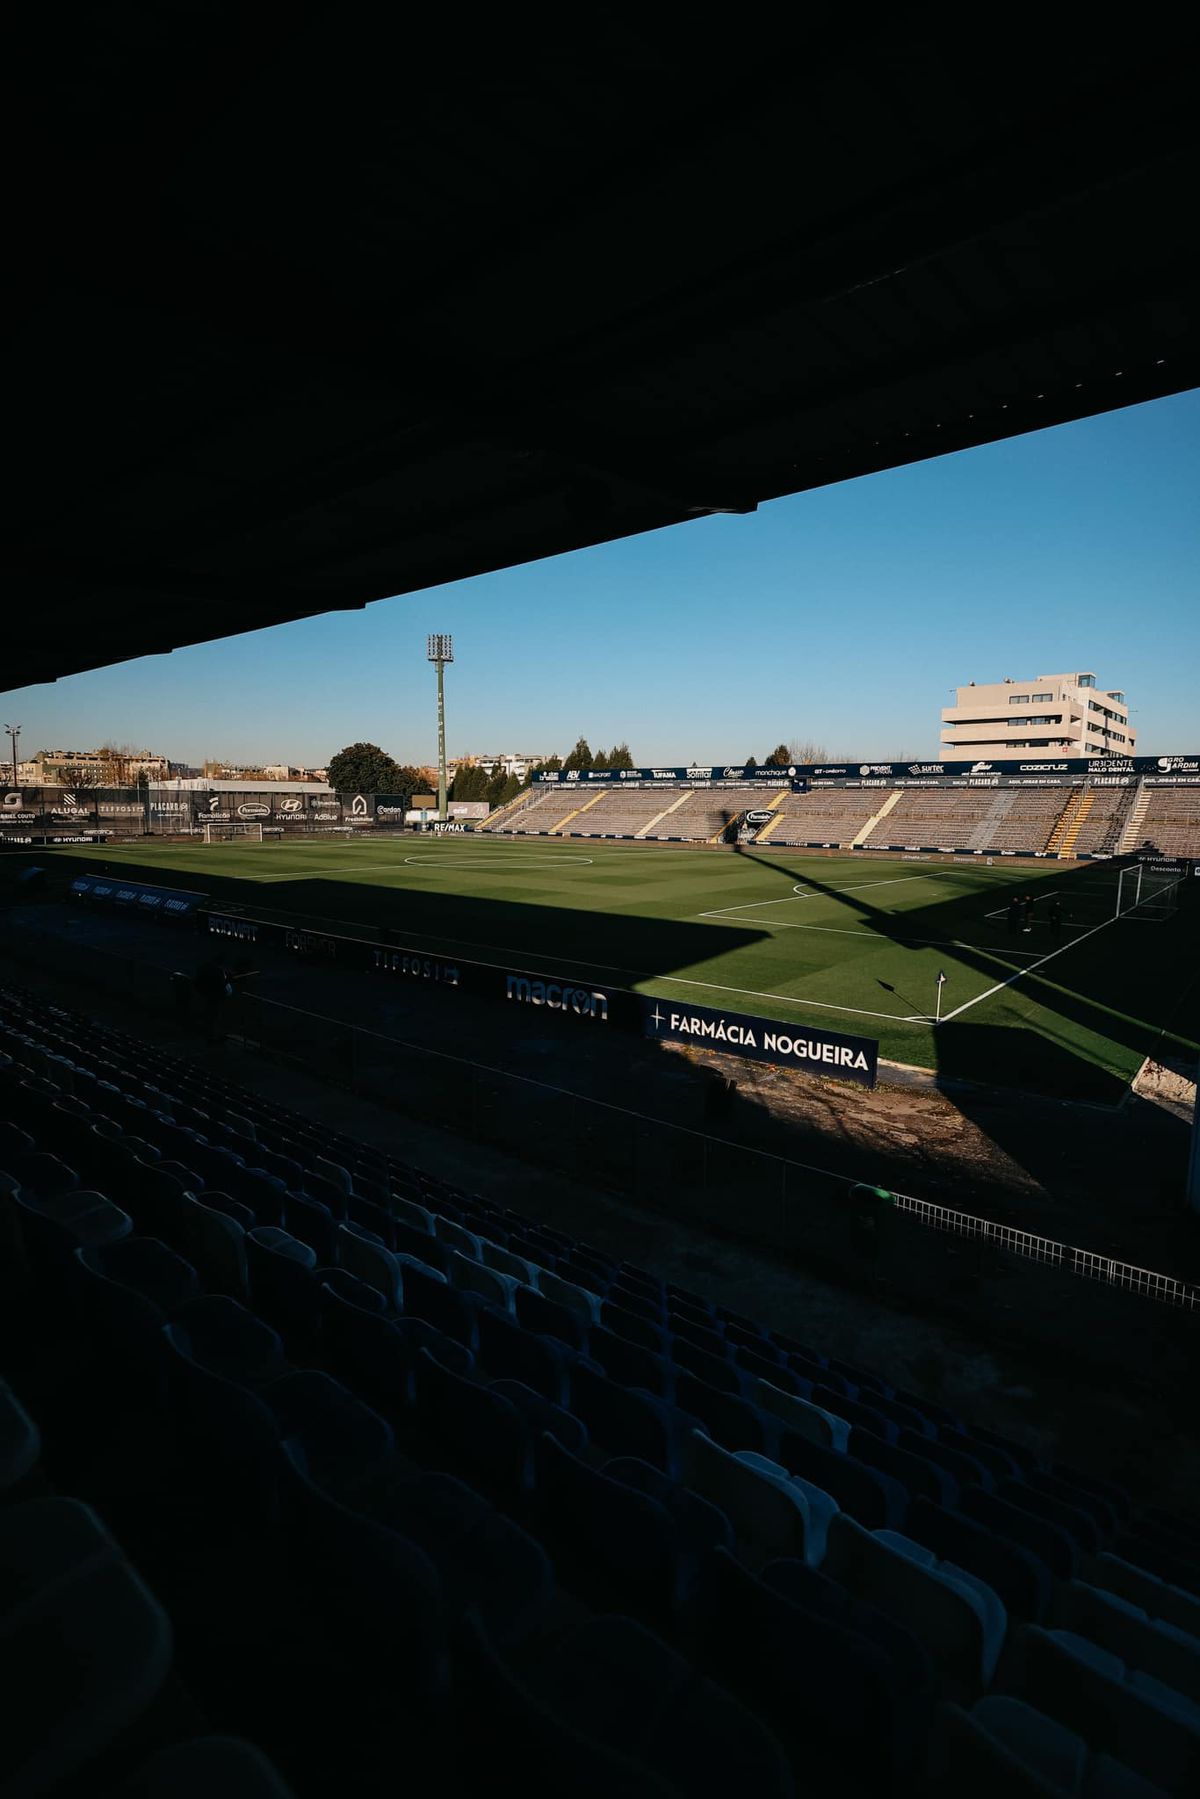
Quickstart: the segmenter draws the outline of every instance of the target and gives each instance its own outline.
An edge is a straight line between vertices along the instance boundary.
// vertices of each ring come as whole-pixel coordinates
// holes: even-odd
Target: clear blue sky
[[[582,732],[595,748],[627,739],[637,761],[722,762],[764,757],[778,740],[815,739],[830,753],[874,758],[937,754],[939,711],[954,684],[1082,669],[1127,692],[1144,753],[1200,749],[1200,389],[1181,396],[774,502],[748,517],[712,518],[342,613],[138,661],[3,696],[3,719],[22,723],[22,752],[127,740],[191,763],[210,755],[247,763],[322,763],[345,742],[370,738],[405,762],[429,762],[435,751],[434,680],[424,660],[426,630],[452,630],[458,658],[447,679],[449,753],[515,749],[565,752]]]

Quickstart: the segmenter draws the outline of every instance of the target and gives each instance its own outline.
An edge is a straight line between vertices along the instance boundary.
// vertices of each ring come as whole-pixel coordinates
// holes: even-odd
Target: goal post
[[[206,845],[248,841],[262,843],[264,839],[263,828],[261,821],[227,821],[205,820],[203,824],[203,837]]]
[[[1177,867],[1159,866],[1149,863],[1128,864],[1119,871],[1114,917],[1146,921],[1160,921],[1173,915],[1178,909],[1182,875]]]

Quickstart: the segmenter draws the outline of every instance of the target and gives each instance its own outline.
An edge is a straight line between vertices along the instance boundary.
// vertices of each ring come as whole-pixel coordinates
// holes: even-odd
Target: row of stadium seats
[[[1074,819],[1068,847],[1074,855],[1115,852],[1139,789],[1090,787],[1074,788],[1010,789],[823,789],[785,795],[776,809],[777,817],[761,835],[780,845],[903,846],[965,851],[1037,853],[1060,846],[1055,836],[1060,820]],[[776,797],[760,787],[694,790],[667,784],[653,789],[615,788],[602,791],[554,789],[482,828],[513,835],[560,831],[565,834],[634,836],[653,825],[647,836],[710,841],[731,813],[760,808]],[[1200,856],[1200,792],[1184,788],[1149,790],[1148,808],[1136,837],[1169,854]],[[867,832],[865,828],[877,812],[883,814]]]
[[[915,1790],[1138,1795],[1193,1790],[1200,1771],[1200,1532],[1100,1480],[1054,1464],[811,1342],[776,1331],[516,1211],[463,1191],[122,1033],[9,988],[0,990],[0,1373],[0,1558],[10,1724],[0,1745],[0,1793],[190,1791],[178,1769],[197,1759],[232,1795],[286,1791],[269,1761],[227,1733],[262,1742],[298,1792],[368,1791],[367,1770],[415,1785],[515,1784],[527,1795],[839,1792],[885,1781]]]
[[[1149,790],[1149,802],[1137,833],[1138,843],[1149,841],[1164,854],[1200,858],[1200,788],[1158,788]]]

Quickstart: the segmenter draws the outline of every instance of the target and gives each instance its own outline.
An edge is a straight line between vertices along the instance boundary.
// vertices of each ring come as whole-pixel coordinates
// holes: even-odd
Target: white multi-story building
[[[1075,672],[957,687],[955,705],[942,709],[940,754],[947,759],[1010,758],[1041,760],[1135,754],[1136,733],[1129,723],[1129,709],[1123,691],[1098,689],[1092,672]]]
[[[555,752],[534,753],[522,752],[510,752],[490,755],[468,755],[448,760],[447,769],[451,779],[459,766],[479,766],[490,778],[500,769],[507,775],[514,775],[521,779],[533,768],[546,763]]]

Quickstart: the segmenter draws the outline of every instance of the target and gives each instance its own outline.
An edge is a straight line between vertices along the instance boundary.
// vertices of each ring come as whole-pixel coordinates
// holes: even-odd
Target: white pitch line
[[[736,905],[703,912],[696,917],[714,917],[764,906],[785,903],[794,903],[798,900],[814,898],[838,898],[843,894],[877,886],[908,883],[913,881],[937,878],[930,875],[914,875],[887,880],[856,884],[845,888],[807,888],[803,891],[798,887],[794,888],[793,893],[778,899],[741,903]]]
[[[797,1007],[810,1006],[820,1009],[903,1022],[930,1022],[928,1015],[904,1015],[873,1011],[863,1008],[839,1005],[759,990],[752,990],[729,986],[725,984],[704,982],[684,977],[660,975],[651,978],[666,984],[681,984],[700,988],[705,990],[735,994],[751,997],[760,997]]]
[[[991,955],[998,954],[1002,947],[1006,955],[1037,955],[1036,951],[1015,951],[999,945],[976,945],[960,940],[936,939],[912,939],[892,937],[875,930],[856,930],[838,927],[825,927],[802,924],[791,924],[773,920],[765,921],[751,918],[738,920],[740,924],[759,925],[767,929],[793,929],[830,934],[856,935],[903,945],[918,945],[965,949]]]
[[[1111,916],[1073,940],[1046,954],[1026,968],[1019,970],[1006,980],[996,984],[979,995],[951,1011],[942,1015],[940,1022],[943,1025],[995,993],[1004,989],[1069,949],[1075,947],[1113,922]]]

